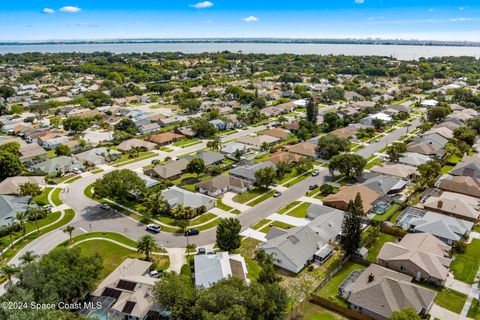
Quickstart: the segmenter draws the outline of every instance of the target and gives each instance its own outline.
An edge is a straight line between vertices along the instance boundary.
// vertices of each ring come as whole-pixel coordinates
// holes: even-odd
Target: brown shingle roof
[[[345,210],[349,202],[354,200],[358,192],[362,198],[364,214],[370,211],[374,202],[382,196],[382,195],[365,186],[361,185],[356,186],[345,186],[340,189],[336,194],[331,194],[324,198],[323,201],[324,204],[338,209]]]
[[[314,144],[308,142],[304,142],[288,147],[288,151],[291,153],[309,157],[316,157],[317,153],[317,146]]]
[[[180,134],[178,134],[171,132],[167,132],[163,133],[157,134],[147,137],[146,140],[158,144],[167,144],[178,141],[179,140],[184,138],[184,136]]]

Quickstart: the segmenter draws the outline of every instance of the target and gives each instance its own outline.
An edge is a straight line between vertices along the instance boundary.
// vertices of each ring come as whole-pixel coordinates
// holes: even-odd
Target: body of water
[[[105,51],[116,53],[168,52],[199,53],[229,51],[233,52],[273,54],[290,53],[294,54],[345,55],[368,55],[391,56],[403,60],[413,60],[421,57],[456,56],[471,56],[480,57],[480,47],[428,46],[384,45],[340,44],[306,44],[284,43],[91,43],[87,44],[66,44],[4,45],[0,45],[0,54],[13,53],[39,52],[44,53],[77,52],[88,52]]]

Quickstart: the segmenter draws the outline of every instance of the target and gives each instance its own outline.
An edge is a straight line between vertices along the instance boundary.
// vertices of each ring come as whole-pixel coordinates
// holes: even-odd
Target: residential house
[[[48,150],[52,150],[56,148],[58,146],[66,143],[70,140],[69,139],[67,136],[57,136],[57,137],[46,140],[44,138],[46,137],[43,137],[40,139],[39,140],[44,148]]]
[[[15,142],[19,143],[20,147],[19,151],[20,153],[20,160],[25,163],[35,159],[35,160],[40,159],[47,159],[47,153],[41,146],[36,143],[27,143],[20,138],[16,137],[10,137],[6,138],[0,137],[0,145],[7,144],[5,143]]]
[[[365,125],[372,126],[373,126],[374,120],[374,119],[382,121],[384,124],[388,123],[392,121],[392,117],[389,115],[382,112],[378,112],[380,113],[372,114],[371,114],[361,120],[360,122]]]
[[[232,123],[218,119],[216,119],[209,121],[212,125],[213,124],[218,131],[223,131],[233,129],[233,127],[234,127]]]
[[[441,179],[437,182],[437,186],[441,189],[445,191],[449,191],[459,193],[478,198],[480,198],[480,179],[468,176],[461,176],[443,175]]]
[[[297,227],[286,230],[275,228],[271,228],[267,236],[268,241],[259,245],[258,248],[267,254],[272,255],[274,264],[279,267],[294,273],[298,273],[312,261],[316,259],[316,254],[328,244],[322,242],[321,238],[310,226],[305,226],[301,227]],[[322,252],[322,256],[317,258],[322,261],[324,256]]]
[[[142,140],[134,138],[124,141],[118,145],[117,149],[122,152],[127,152],[131,150],[131,149],[138,148],[146,150],[150,150],[154,148],[156,144]]]
[[[196,185],[197,188],[200,193],[205,194],[211,197],[217,197],[222,194],[226,192],[232,191],[238,193],[242,193],[248,191],[252,187],[253,183],[250,181],[229,175],[219,175],[208,180],[201,182]]]
[[[185,159],[180,159],[176,161],[172,160],[164,164],[155,166],[144,170],[144,174],[145,174],[151,177],[172,180],[179,178],[188,165],[189,161]]]
[[[399,159],[398,163],[411,166],[413,167],[417,167],[420,165],[432,160],[429,156],[423,154],[411,152],[407,152]]]
[[[403,179],[408,180],[412,179],[414,176],[418,175],[417,169],[414,167],[396,163],[398,164],[385,164],[381,166],[375,166],[370,169],[371,172],[398,177]]]
[[[17,213],[26,211],[30,208],[29,203],[31,199],[31,196],[18,197],[10,195],[5,195],[1,194],[0,197],[0,226],[6,226],[9,224],[9,220],[6,218],[11,218],[15,219]]]
[[[156,279],[147,275],[152,266],[152,262],[135,259],[127,258],[112,272],[102,281],[95,291],[91,294],[93,302],[99,302],[105,304],[106,299],[113,300],[109,306],[103,306],[104,310],[108,315],[108,319],[127,319],[144,320],[148,318],[150,312],[161,313],[163,308],[156,302],[152,294]],[[95,310],[90,310],[91,318],[96,316]]]
[[[39,185],[42,189],[45,185],[45,178],[42,176],[17,176],[13,177],[9,177],[4,180],[0,183],[0,194],[5,195],[16,195],[20,194],[20,186],[26,183],[31,183]]]
[[[247,276],[248,270],[244,258],[239,254],[230,254],[227,252],[218,252],[214,254],[202,255],[194,255],[195,277],[195,285],[199,287],[208,288],[219,281],[224,279],[228,279],[234,277],[241,279],[247,284],[250,282]]]
[[[109,142],[113,141],[114,137],[114,135],[113,131],[96,131],[88,129],[83,133],[83,139],[87,142],[93,145],[97,145],[103,142]]]
[[[143,135],[150,134],[156,132],[160,130],[160,125],[157,123],[148,123],[140,126],[138,128],[139,133]]]
[[[446,244],[429,233],[411,233],[404,236],[400,242],[396,243],[388,242],[384,244],[379,253],[377,259],[378,264],[387,268],[407,274],[413,277],[418,281],[425,281],[440,286],[444,285],[449,273],[449,268],[452,261],[449,257],[450,246]]]
[[[248,165],[239,166],[230,170],[230,175],[252,182],[256,182],[255,172],[259,170],[266,167],[271,167],[275,168],[275,165],[270,162],[266,161],[264,162]]]
[[[363,210],[365,214],[369,212],[372,209],[375,202],[382,197],[382,194],[378,193],[367,187],[362,185],[357,185],[353,186],[347,186],[341,187],[337,193],[329,195],[323,199],[323,204],[340,210],[346,210],[347,207],[350,201],[353,201],[358,193],[359,193],[362,199],[363,205]]]
[[[307,209],[307,217],[313,220],[307,225],[319,235],[322,241],[326,243],[339,242],[341,237],[342,226],[344,218],[344,211],[339,210],[329,207],[317,204],[311,204]]]
[[[168,145],[182,140],[186,137],[183,135],[171,132],[167,132],[163,133],[157,134],[147,137],[146,140],[148,141],[156,144],[161,146]]]
[[[267,135],[265,135],[261,134],[263,135],[258,135],[253,137],[251,136],[243,136],[237,139],[237,142],[251,146],[254,149],[258,150],[262,149],[263,145],[265,144],[269,146],[273,146],[281,140],[278,138]]]
[[[220,153],[211,151],[199,151],[194,155],[188,155],[183,158],[189,161],[189,162],[193,160],[194,159],[202,159],[206,167],[207,166],[213,166],[221,164],[224,159],[224,155]]]
[[[345,128],[340,128],[333,131],[328,134],[343,138],[350,138],[354,136],[355,136],[356,132],[357,131],[352,128],[347,127]]]
[[[292,122],[291,122],[285,125],[285,129],[289,130],[291,132],[296,133],[300,128],[300,126],[298,122],[296,121]]]
[[[33,172],[37,172],[42,173],[48,175],[56,175],[59,173],[63,173],[63,174],[71,172],[76,169],[83,169],[83,165],[77,160],[72,157],[64,156],[61,156],[53,158],[44,160],[44,161],[32,165],[31,169]]]
[[[450,216],[473,222],[477,222],[479,217],[480,213],[479,199],[467,195],[461,194],[445,191],[439,196],[432,196],[427,199],[423,205],[425,209],[431,210],[437,212]]]
[[[440,145],[435,143],[431,140],[423,139],[421,138],[416,141],[411,142],[407,146],[407,151],[409,152],[422,154],[428,156],[434,156],[439,158],[443,157],[446,151],[444,150],[443,146]]]
[[[251,146],[249,146],[245,144],[234,141],[232,141],[227,143],[222,146],[221,153],[228,155],[232,155],[238,150],[243,151],[241,152],[246,152],[251,149]]]
[[[317,145],[307,142],[302,142],[286,148],[289,153],[306,157],[313,160],[317,158],[318,156],[317,149]]]
[[[115,150],[111,150],[104,147],[97,148],[91,149],[81,153],[76,154],[74,157],[84,164],[97,165],[107,163],[115,160],[121,157],[121,153]]]
[[[296,163],[300,161],[300,160],[304,158],[303,156],[284,151],[279,151],[275,153],[270,157],[269,157],[267,161],[274,163],[276,165],[281,162],[292,163]]]
[[[375,320],[384,320],[389,319],[392,313],[407,308],[413,308],[418,315],[425,316],[429,313],[434,303],[436,291],[411,283],[412,277],[383,267],[372,263],[369,267],[364,270],[354,270],[340,285],[337,294],[347,300],[350,308]]]
[[[475,178],[480,178],[480,162],[463,162],[463,161],[458,163],[450,170],[449,174],[455,176],[467,176]]]
[[[175,133],[180,134],[188,138],[193,138],[195,137],[197,133],[196,132],[192,127],[193,126],[184,126],[186,127],[175,128]]]
[[[285,140],[289,138],[290,138],[290,133],[287,131],[283,129],[277,128],[271,128],[273,129],[266,130],[261,133],[264,135],[265,135],[277,138],[281,140]]]
[[[199,208],[203,206],[208,210],[209,210],[216,206],[216,199],[199,193],[193,192],[174,186],[162,191],[162,195],[169,204],[171,208],[173,208],[178,205],[181,205],[195,209]]]
[[[406,186],[407,182],[399,178],[393,176],[381,175],[377,175],[363,182],[362,185],[363,185],[378,193],[391,195],[400,193]]]

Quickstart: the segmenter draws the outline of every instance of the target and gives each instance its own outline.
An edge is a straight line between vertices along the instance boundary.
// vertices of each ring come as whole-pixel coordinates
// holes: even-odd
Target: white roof
[[[232,271],[230,263],[230,259],[239,261],[242,265],[244,273],[247,274],[247,267],[244,258],[238,254],[229,255],[229,252],[219,252],[215,254],[201,255],[197,255],[194,257],[195,269],[195,282],[196,286],[202,286],[206,289],[220,280],[230,278],[232,275]]]
[[[426,99],[428,100],[424,100],[420,103],[424,106],[436,106],[438,103],[438,101],[433,99]]]

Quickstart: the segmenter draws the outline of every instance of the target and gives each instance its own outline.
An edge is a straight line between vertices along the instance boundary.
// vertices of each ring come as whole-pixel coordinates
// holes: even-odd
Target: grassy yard
[[[40,195],[34,197],[33,200],[37,205],[41,206],[48,205],[49,203],[48,199],[48,195],[53,188],[51,188],[47,187],[46,189],[45,187]]]
[[[252,229],[257,230],[261,227],[272,221],[268,219],[264,219],[259,222],[258,222],[252,226],[251,227]]]
[[[275,191],[273,189],[265,194],[257,198],[252,201],[247,203],[247,205],[252,206],[254,206],[266,200],[274,195]]]
[[[467,317],[476,320],[480,320],[480,307],[479,300],[477,299],[473,299],[472,303],[469,310],[468,309]]]
[[[51,199],[52,201],[55,206],[59,206],[63,203],[61,199],[60,198],[60,194],[62,190],[63,189],[57,188],[52,192]]]
[[[383,214],[376,214],[373,219],[373,220],[378,221],[385,221],[390,215],[398,210],[399,210],[400,206],[398,204],[394,204]]]
[[[240,203],[244,203],[248,202],[257,197],[267,192],[269,190],[262,188],[255,188],[251,190],[243,193],[242,194],[238,194],[233,197],[233,201]]]
[[[442,174],[448,174],[453,167],[454,166],[447,165],[443,167],[442,168],[440,172]]]
[[[455,259],[451,265],[451,269],[454,275],[455,279],[462,281],[469,284],[473,284],[475,277],[480,266],[480,240],[474,238],[471,243],[467,245],[465,253],[461,254],[455,254]]]
[[[216,218],[216,215],[212,213],[208,212],[197,217],[191,221],[191,225],[193,228],[193,226],[201,224]]]
[[[127,154],[122,155],[121,158],[115,161],[110,163],[111,166],[116,167],[122,166],[128,164],[146,159],[153,157],[157,155],[155,152],[140,152],[138,156],[138,157],[133,158],[129,158],[129,155]]]
[[[128,246],[135,247],[137,246],[137,242],[121,234],[112,232],[88,232],[90,233],[86,233],[78,235],[72,238],[72,241],[66,241],[59,245],[60,246],[64,247],[73,245],[75,243],[79,242],[83,240],[95,238],[104,238],[114,240],[122,243]]]
[[[290,187],[306,179],[310,176],[310,173],[311,171],[308,172],[303,174],[288,182],[283,185],[286,187]]]
[[[323,298],[327,299],[339,305],[344,307],[348,307],[347,301],[337,295],[339,286],[347,277],[352,271],[360,269],[365,269],[366,267],[362,265],[350,262],[347,262],[339,272],[318,292],[318,295]]]
[[[381,249],[384,243],[389,242],[394,242],[398,239],[395,236],[384,233],[380,233],[378,237],[371,247],[370,246],[369,251],[367,256],[367,260],[374,262],[375,262],[379,252]]]
[[[311,203],[305,202],[291,210],[292,211],[287,212],[287,216],[288,215],[299,218],[306,218],[307,214],[307,210]]]
[[[299,201],[295,201],[282,208],[277,211],[277,213],[282,214],[286,212],[296,206],[302,202]]]
[[[273,221],[272,223],[266,226],[259,231],[267,234],[272,226],[283,229],[289,229],[293,227],[292,225],[283,222],[277,221]]]
[[[173,144],[173,146],[184,148],[186,147],[195,145],[200,143],[203,141],[196,139],[186,139],[179,141]]]
[[[456,313],[460,314],[466,301],[467,297],[465,294],[452,290],[448,288],[444,288],[438,292],[435,298],[435,302],[442,307]]]
[[[241,247],[236,251],[241,254],[245,259],[247,266],[248,272],[247,276],[250,280],[254,280],[258,279],[259,274],[261,270],[261,266],[258,263],[254,258],[255,258],[256,247],[260,244],[260,241],[256,240],[252,238],[244,238],[241,243]]]
[[[381,166],[383,162],[380,158],[375,158],[375,159],[369,162],[365,167],[365,169],[370,169],[374,167],[375,166]]]
[[[220,197],[217,201],[217,207],[222,210],[227,211],[227,212],[233,209],[233,208],[227,205],[222,202],[221,198]]]
[[[315,304],[309,302],[305,304],[305,306],[303,310],[303,315],[300,319],[307,320],[346,320],[347,318]]]

